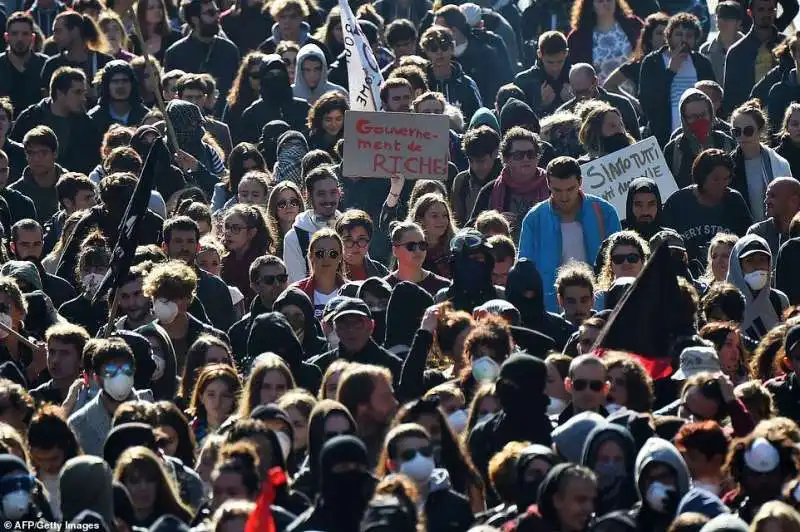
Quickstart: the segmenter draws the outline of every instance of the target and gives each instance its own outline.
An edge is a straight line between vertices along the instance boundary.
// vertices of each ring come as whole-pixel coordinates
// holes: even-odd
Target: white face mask
[[[566,407],[567,403],[565,400],[549,396],[549,403],[547,409],[547,415],[556,415],[561,413]]]
[[[90,273],[82,277],[82,284],[86,293],[93,295],[96,292],[105,276],[105,274],[95,273]]]
[[[129,397],[132,389],[134,380],[132,376],[125,375],[120,373],[103,381],[103,388],[110,397],[116,401],[122,401]]]
[[[463,409],[459,409],[451,413],[448,417],[448,422],[453,431],[457,434],[463,432],[467,425],[468,419],[468,414],[467,410]]]
[[[423,456],[420,452],[416,452],[415,457],[411,460],[402,463],[400,467],[400,473],[405,474],[413,480],[419,483],[427,482],[434,469],[435,465],[432,458]]]
[[[498,378],[500,371],[500,366],[491,357],[483,356],[472,362],[472,376],[479,382],[490,382],[494,381]]]
[[[26,514],[30,505],[31,497],[30,492],[23,490],[16,490],[5,495],[2,499],[2,504],[3,516],[12,520],[17,520]]]
[[[292,449],[292,442],[290,438],[286,433],[282,432],[277,432],[277,438],[279,442],[284,460],[285,461],[288,459]]]
[[[0,313],[0,322],[1,322],[8,327],[12,328],[13,321],[10,315],[4,313]],[[4,339],[8,337],[9,333],[6,329],[0,328],[0,339]]]
[[[178,308],[176,303],[159,297],[153,304],[153,311],[155,316],[161,323],[168,324],[172,323],[176,319],[178,312]]]
[[[460,44],[456,44],[454,47],[454,53],[455,57],[460,57],[466,50],[468,46],[468,42],[466,40],[464,43]]]
[[[759,291],[765,287],[768,281],[769,277],[769,273],[764,270],[757,270],[744,275],[744,279],[748,286],[754,291]]]
[[[331,329],[331,332],[327,335],[327,339],[330,349],[334,349],[338,348],[339,342],[339,338],[335,331]]]
[[[653,510],[660,513],[667,513],[666,505],[670,492],[674,492],[675,488],[671,486],[668,486],[656,481],[650,484],[646,493],[646,501]]]

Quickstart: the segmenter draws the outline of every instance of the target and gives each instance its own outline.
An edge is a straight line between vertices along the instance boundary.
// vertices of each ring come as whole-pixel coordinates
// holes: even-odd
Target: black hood
[[[270,312],[258,316],[253,320],[247,343],[247,357],[251,362],[260,354],[266,352],[273,352],[282,357],[293,371],[303,360],[303,351],[301,345],[289,323],[283,315],[278,312]]]
[[[259,150],[264,158],[267,168],[273,168],[276,161],[278,140],[283,134],[291,129],[287,122],[280,120],[274,120],[265,124],[262,129],[259,141]]]
[[[628,189],[626,201],[626,216],[624,225],[626,229],[630,229],[635,231],[647,241],[661,229],[661,217],[663,208],[663,204],[659,189],[655,181],[649,178],[642,177],[633,180],[630,184]],[[633,212],[633,196],[640,192],[647,192],[655,195],[657,203],[657,212],[655,218],[652,222],[646,222],[640,223],[636,222]]]
[[[505,289],[506,300],[517,308],[520,312],[523,326],[536,330],[540,328],[545,314],[545,310],[542,278],[533,261],[522,257],[509,271]],[[524,293],[530,291],[534,292],[534,298],[524,298]]]
[[[309,459],[308,462],[312,480],[312,485],[314,490],[318,490],[319,486],[319,462],[321,450],[325,443],[325,423],[328,418],[333,415],[341,415],[348,419],[351,429],[349,434],[356,435],[356,424],[352,416],[345,406],[338,402],[331,400],[323,400],[316,405],[309,416],[308,427],[308,442],[307,446]]]
[[[314,315],[314,306],[307,294],[298,288],[294,287],[289,287],[277,297],[273,305],[273,310],[279,312],[285,305],[294,305],[301,309],[305,317],[304,330],[305,337],[314,336],[317,330],[316,319]]]
[[[387,309],[385,340],[383,344],[387,349],[397,345],[405,345],[410,346],[415,333],[419,328],[423,316],[426,309],[434,304],[434,300],[428,292],[413,282],[402,281],[395,286],[390,297]]]
[[[150,377],[155,369],[152,359],[152,348],[147,338],[155,338],[158,342],[165,357],[165,366],[163,375],[158,381],[146,383],[143,388],[151,388],[156,399],[173,400],[177,392],[177,360],[173,344],[166,331],[154,322],[138,328],[135,332],[119,331],[115,333],[125,340],[131,347],[137,357],[137,376],[139,372],[140,357],[139,350],[144,355],[146,354],[152,368],[149,373]]]
[[[287,67],[280,56],[276,54],[271,54],[266,57],[259,70],[261,79],[260,90],[260,94],[264,101],[281,104],[291,101],[293,97],[293,93],[289,79]],[[280,70],[280,76],[267,79],[267,72],[276,70]]]
[[[141,104],[142,100],[139,92],[138,83],[133,69],[130,64],[122,60],[113,60],[105,65],[101,79],[100,94],[98,104],[102,107],[106,107],[111,104],[110,89],[110,83],[113,76],[120,73],[127,75],[131,82],[131,90],[128,102],[132,105]]]
[[[554,466],[542,481],[539,488],[537,500],[539,512],[544,521],[554,530],[560,530],[560,525],[558,513],[553,503],[553,499],[558,491],[561,478],[567,471],[578,466],[571,463],[562,463]]]
[[[115,468],[118,460],[127,448],[138,446],[143,446],[154,451],[156,447],[156,438],[152,427],[146,423],[134,422],[121,424],[113,428],[108,434],[103,446],[103,459],[108,463],[111,468]]]
[[[521,126],[538,133],[540,130],[538,118],[530,106],[524,102],[512,97],[503,106],[500,112],[500,118],[501,134],[504,134],[514,126]]]
[[[523,512],[530,506],[536,503],[539,487],[542,481],[532,482],[525,480],[525,474],[528,467],[535,459],[543,460],[549,463],[553,466],[559,463],[560,459],[556,453],[549,447],[539,444],[532,444],[521,452],[516,464],[517,484],[516,502],[519,510]]]
[[[600,446],[605,442],[610,440],[616,442],[623,451],[625,458],[625,476],[620,480],[620,484],[604,492],[602,482],[598,495],[597,510],[598,516],[612,511],[630,508],[638,499],[634,479],[634,469],[637,451],[633,436],[625,427],[614,423],[608,423],[594,428],[586,438],[583,449],[581,464],[597,472],[597,454]]]

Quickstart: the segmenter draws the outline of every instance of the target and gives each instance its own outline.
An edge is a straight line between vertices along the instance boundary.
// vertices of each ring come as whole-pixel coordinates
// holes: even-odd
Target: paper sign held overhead
[[[652,179],[657,185],[663,202],[679,189],[666,162],[660,147],[655,137],[650,137],[630,146],[585,164],[581,165],[584,192],[600,197],[613,204],[621,221],[626,218],[627,191],[630,183],[636,178],[645,177]]]
[[[443,115],[403,113],[346,111],[345,115],[344,128],[343,175],[349,177],[389,177],[395,174],[402,174],[408,179],[446,179],[448,174],[449,146],[449,119]]]

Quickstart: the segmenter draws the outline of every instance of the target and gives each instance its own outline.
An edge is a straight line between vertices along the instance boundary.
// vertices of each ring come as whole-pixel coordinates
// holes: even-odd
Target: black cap
[[[682,251],[686,251],[685,241],[681,235],[672,229],[665,229],[655,234],[649,241],[649,246],[651,250],[655,250],[660,246],[666,244],[668,248]]]
[[[321,321],[326,322],[330,321],[334,316],[340,304],[344,302],[348,298],[340,295],[337,295],[328,300],[324,307],[322,316]]]
[[[762,239],[758,238],[753,238],[745,246],[744,245],[739,253],[738,259],[742,259],[751,255],[758,254],[764,254],[771,257],[771,253],[768,247]]]
[[[738,2],[730,0],[726,0],[717,4],[716,11],[716,15],[718,19],[737,20],[741,21],[744,16],[744,10],[741,4]]]
[[[334,321],[346,315],[357,315],[372,319],[372,315],[370,309],[363,300],[355,298],[345,298],[336,308],[334,316]]]
[[[784,340],[784,345],[783,345],[786,356],[791,358],[791,353],[794,348],[800,343],[800,325],[793,325],[789,330]]]

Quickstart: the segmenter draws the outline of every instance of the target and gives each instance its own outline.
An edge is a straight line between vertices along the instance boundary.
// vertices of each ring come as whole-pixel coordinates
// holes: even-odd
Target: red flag
[[[640,362],[652,379],[655,380],[669,377],[673,371],[670,358],[649,358],[635,353],[624,351],[615,351],[621,353],[635,359]],[[600,348],[596,348],[591,352],[602,359],[611,350]]]
[[[276,497],[276,488],[286,483],[287,479],[284,471],[279,467],[274,467],[267,472],[268,477],[262,484],[261,490],[256,502],[255,510],[249,516],[245,526],[245,532],[276,532],[277,530],[271,509]]]

